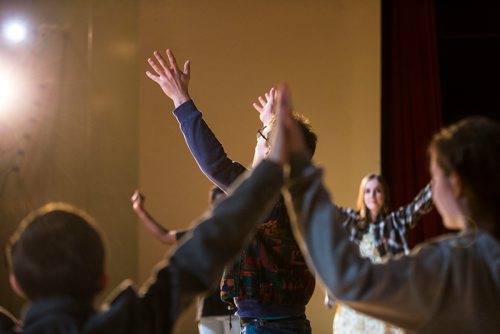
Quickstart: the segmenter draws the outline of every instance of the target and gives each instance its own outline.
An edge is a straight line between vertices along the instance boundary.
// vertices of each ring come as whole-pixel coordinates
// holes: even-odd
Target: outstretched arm
[[[148,58],[148,62],[154,71],[154,73],[147,71],[146,73],[148,77],[159,85],[165,94],[173,101],[175,108],[188,101],[190,98],[188,91],[190,76],[190,63],[188,59],[184,65],[184,69],[181,71],[178,67],[176,60],[171,50],[167,49],[166,53],[168,61],[166,61],[162,55],[158,51],[154,51],[154,55],[158,62],[157,65],[152,58]]]
[[[408,256],[390,260],[384,265],[372,264],[370,260],[360,256],[357,246],[351,242],[344,228],[339,224],[331,223],[340,220],[341,211],[331,201],[329,193],[323,185],[322,171],[314,166],[307,157],[304,142],[299,129],[285,108],[278,108],[278,128],[284,128],[290,164],[290,181],[284,195],[295,236],[310,268],[314,270],[332,296],[341,302],[359,311],[406,328],[417,329],[428,321],[433,316],[448,275],[448,266],[441,252],[436,248],[428,247],[413,256]]]
[[[174,230],[169,230],[165,228],[155,220],[143,206],[145,199],[143,195],[137,189],[131,198],[132,205],[133,209],[142,223],[147,229],[150,232],[160,241],[165,244],[171,245],[177,243],[177,235],[180,233]]]
[[[405,206],[398,209],[390,214],[391,222],[396,228],[401,229],[406,229],[413,228],[416,224],[423,216],[431,211],[433,207],[432,190],[431,183],[428,183],[419,193],[413,200],[412,202]]]
[[[387,215],[382,223],[377,224],[377,228],[379,228],[383,238],[392,254],[398,254],[402,251],[405,255],[410,253],[410,247],[407,241],[407,236],[409,229],[414,228],[422,216],[430,212],[433,207],[431,184],[429,183],[415,198],[411,203],[392,212]]]
[[[148,61],[155,73],[147,72],[147,75],[160,86],[166,95],[171,98],[175,106],[174,114],[178,121],[188,147],[193,157],[204,174],[216,185],[223,190],[226,191],[235,179],[245,172],[246,168],[237,162],[232,161],[225,152],[221,144],[204,120],[201,113],[190,98],[188,91],[188,87],[190,76],[190,71],[189,60],[185,63],[183,71],[179,69],[175,57],[171,51],[167,50],[167,59],[157,52],[154,53],[155,59],[149,58]]]

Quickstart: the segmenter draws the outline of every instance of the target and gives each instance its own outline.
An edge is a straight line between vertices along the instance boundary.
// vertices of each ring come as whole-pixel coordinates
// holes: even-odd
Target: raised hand
[[[145,198],[139,190],[135,190],[135,191],[131,198],[132,206],[135,212],[144,210],[143,209],[143,205]]]
[[[266,92],[264,98],[260,96],[258,98],[258,103],[253,103],[253,107],[260,113],[259,117],[264,126],[268,125],[268,124],[274,113],[273,109],[276,101],[276,91],[274,87],[268,92]]]
[[[280,108],[279,115],[279,121],[282,125],[285,133],[288,151],[288,154],[304,153],[309,155],[306,145],[304,135],[297,121],[297,117],[294,116],[290,92],[287,86],[285,84],[278,95],[277,104],[278,108]]]
[[[165,60],[161,54],[157,51],[153,53],[159,65],[151,58],[147,58],[149,64],[156,74],[149,71],[145,72],[147,76],[158,84],[166,95],[171,98],[176,108],[186,101],[190,100],[188,89],[190,77],[190,64],[189,60],[185,61],[183,72],[179,69],[174,55],[171,50],[167,49],[166,54],[168,61]]]
[[[285,125],[287,124],[285,119],[291,116],[292,111],[291,108],[291,99],[287,84],[281,84],[278,88],[275,95],[276,97],[276,105],[274,108],[276,111],[277,119],[271,131],[270,146],[270,150],[268,156],[269,159],[281,164],[284,165],[289,161],[288,144]]]
[[[283,165],[288,164],[291,154],[307,151],[302,132],[293,115],[293,110],[290,91],[286,84],[281,84],[276,91],[276,111],[277,119],[271,131],[270,148],[268,158]]]
[[[159,224],[149,212],[145,210],[143,206],[145,199],[142,193],[136,189],[131,199],[133,209],[144,226],[159,240],[163,243],[168,244],[174,244],[177,242],[176,231],[171,231]]]

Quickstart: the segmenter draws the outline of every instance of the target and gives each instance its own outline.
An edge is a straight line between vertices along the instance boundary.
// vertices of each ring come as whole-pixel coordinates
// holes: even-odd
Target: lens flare
[[[20,43],[22,42],[26,39],[28,31],[26,25],[19,21],[12,21],[6,23],[3,28],[3,33],[5,37],[6,38],[10,41],[14,43]]]
[[[12,105],[17,97],[18,93],[18,84],[16,79],[9,72],[5,70],[0,68],[0,114],[4,114],[8,107]]]

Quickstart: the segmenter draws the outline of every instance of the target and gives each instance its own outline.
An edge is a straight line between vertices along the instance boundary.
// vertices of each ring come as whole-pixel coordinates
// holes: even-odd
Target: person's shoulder
[[[106,311],[115,306],[124,302],[128,301],[132,301],[138,297],[137,288],[135,284],[132,280],[128,279],[122,282],[122,283],[112,290],[112,291],[107,297],[103,303],[102,303],[100,311]]]
[[[477,238],[477,244],[476,246],[478,250],[477,253],[478,255],[489,269],[497,285],[497,291],[500,292],[500,243],[492,234],[485,232],[479,232]]]
[[[457,233],[451,233],[443,235],[430,239],[424,243],[417,246],[412,252],[415,256],[424,254],[425,258],[431,254],[439,255],[447,259],[451,264],[456,265],[489,267],[491,272],[497,278],[497,282],[500,282],[500,244],[491,234],[481,230],[474,230],[470,231]]]
[[[487,232],[482,230],[470,230],[465,232],[453,233],[449,233],[432,238],[422,244],[428,247],[437,246],[449,248],[467,249],[471,249],[473,248],[479,251],[485,251],[492,254],[500,255],[500,243],[494,237],[494,236]]]
[[[10,313],[6,310],[0,306],[0,333],[4,334],[13,333],[14,333],[14,330],[20,326],[20,322]]]

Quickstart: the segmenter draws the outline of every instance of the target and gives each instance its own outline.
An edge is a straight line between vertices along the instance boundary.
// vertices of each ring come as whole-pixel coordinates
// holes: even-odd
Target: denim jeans
[[[255,319],[249,322],[243,326],[241,330],[241,334],[311,334],[311,328],[309,320],[305,318],[298,318],[288,319],[284,319],[274,320],[268,321],[260,319]]]

